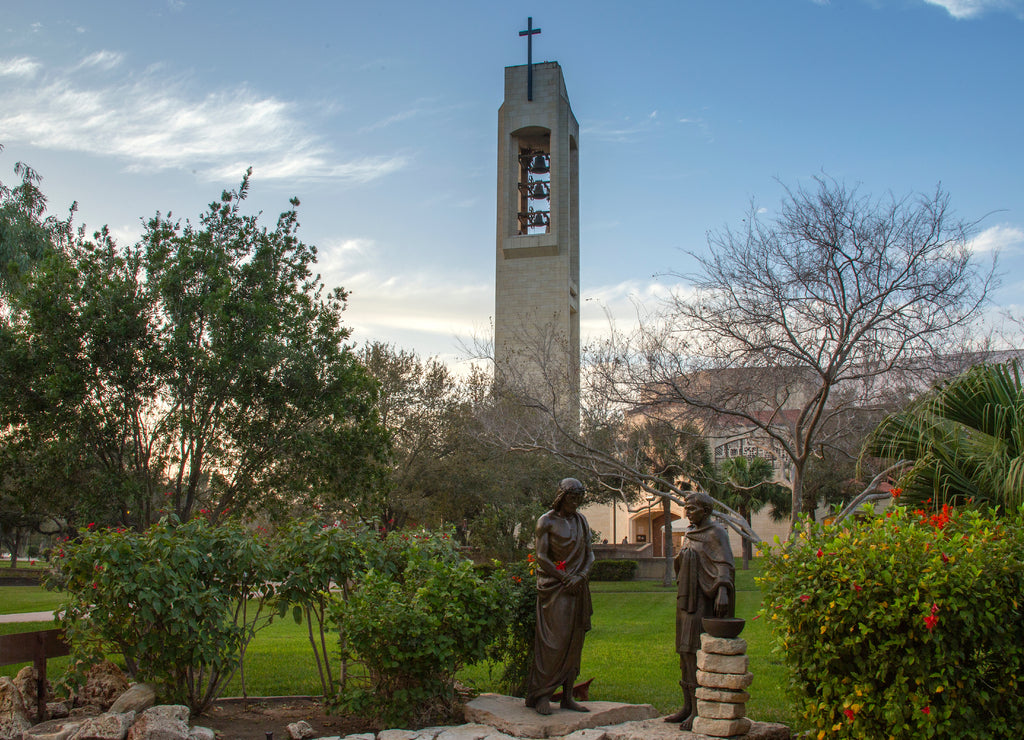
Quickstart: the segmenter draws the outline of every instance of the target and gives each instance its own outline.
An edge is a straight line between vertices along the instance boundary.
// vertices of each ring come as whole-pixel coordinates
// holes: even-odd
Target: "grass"
[[[0,592],[0,600],[3,604],[0,608],[0,613],[7,614],[16,614],[41,611],[52,611],[60,604],[64,597],[63,593],[47,591],[40,586],[4,586]]]
[[[651,704],[663,714],[676,710],[681,704],[678,655],[674,652],[674,619],[675,589],[653,581],[595,582],[591,588],[594,605],[593,629],[588,633],[584,649],[581,681],[593,677],[591,699]],[[248,648],[245,662],[247,693],[251,696],[295,695],[320,695],[321,688],[304,624],[300,625],[287,616],[259,632]],[[748,620],[742,636],[747,641],[751,667],[755,677],[746,714],[758,720],[793,724],[794,718],[785,692],[786,678],[784,667],[771,653],[768,625],[762,620],[752,620],[760,605],[760,592],[753,580],[759,569],[756,561],[749,571],[737,571],[737,615]],[[1,593],[0,613],[15,613],[6,595],[14,589],[22,592],[16,600],[22,612],[53,608],[60,596],[34,587],[4,587]],[[481,691],[496,691],[500,667],[483,663],[463,669],[459,679]],[[51,622],[22,624],[0,624],[0,634],[50,628]],[[241,684],[237,675],[224,691],[225,696],[241,695]],[[67,658],[51,661],[51,675],[56,675],[66,664]],[[2,666],[0,675],[14,676],[20,666]]]

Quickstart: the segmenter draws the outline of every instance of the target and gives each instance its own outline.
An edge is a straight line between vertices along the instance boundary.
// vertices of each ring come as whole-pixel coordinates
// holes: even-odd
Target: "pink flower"
[[[926,706],[921,709],[922,713],[927,714],[925,715],[930,715],[930,706]]]
[[[936,615],[939,610],[939,606],[935,603],[933,603],[930,610],[932,615]]]
[[[811,599],[811,596],[807,594],[804,594],[799,597],[801,602],[805,603]]]
[[[863,590],[861,586],[855,583],[853,585],[854,590],[858,592],[862,591]]]
[[[558,561],[556,564],[556,570],[563,571],[567,568],[566,567],[565,561]]]

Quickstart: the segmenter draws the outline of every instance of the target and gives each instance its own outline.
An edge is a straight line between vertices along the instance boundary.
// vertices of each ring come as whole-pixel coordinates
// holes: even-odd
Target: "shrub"
[[[1024,694],[1020,681],[1024,664],[1022,593],[1024,589],[1024,510],[999,520],[975,511],[954,511],[945,506],[937,512],[911,511],[897,507],[883,516],[870,515],[840,528],[811,524],[767,560],[762,583],[764,600],[760,616],[771,620],[803,715],[819,737],[874,738],[989,738],[1014,736],[1024,709]]]
[[[512,696],[525,696],[530,667],[533,661],[533,650],[536,627],[537,587],[531,560],[513,562],[495,573],[495,577],[501,585],[501,591],[504,601],[504,623],[487,649],[487,658],[502,665],[502,673],[497,684],[505,694]]]
[[[636,560],[616,559],[595,560],[591,570],[590,581],[628,581],[634,579],[639,565]]]
[[[385,723],[421,722],[450,713],[455,697],[455,674],[462,666],[483,659],[485,649],[503,624],[503,609],[497,581],[481,579],[471,561],[460,556],[449,534],[393,532],[387,536],[374,567],[356,579],[347,602],[336,602],[338,622],[346,638],[348,654],[366,668],[368,683],[360,687],[351,684],[344,697],[350,710],[371,715]]]
[[[329,659],[327,633],[337,598],[347,599],[354,579],[367,570],[371,562],[378,560],[379,539],[375,533],[364,526],[326,525],[313,521],[296,521],[288,524],[280,531],[276,546],[282,572],[275,598],[281,616],[291,607],[294,620],[301,624],[305,618],[308,637],[317,667],[324,697],[329,697],[346,688],[348,675],[344,632],[340,636],[342,644],[337,681]]]
[[[129,672],[138,680],[162,683],[172,700],[186,703],[197,714],[209,706],[239,667],[244,649],[259,626],[267,624],[261,617],[262,601],[270,593],[268,555],[263,543],[237,524],[212,526],[197,518],[180,525],[171,517],[142,532],[108,529],[88,532],[79,543],[66,542],[54,552],[54,571],[48,578],[48,586],[68,591],[61,622],[71,646],[74,662],[87,666],[112,651],[122,654]]]

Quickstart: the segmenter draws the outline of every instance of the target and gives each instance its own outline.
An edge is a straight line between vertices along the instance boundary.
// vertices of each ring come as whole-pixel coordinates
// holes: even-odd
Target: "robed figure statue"
[[[690,525],[684,532],[679,552],[674,561],[677,583],[676,628],[676,650],[680,656],[681,678],[680,684],[684,693],[684,705],[681,710],[665,718],[665,722],[681,722],[682,729],[689,730],[696,715],[697,661],[703,617],[733,617],[735,612],[735,574],[733,554],[727,533],[723,527],[710,519],[714,503],[706,493],[694,492],[686,495],[684,510]]]
[[[562,480],[552,508],[537,521],[535,558],[537,582],[536,628],[534,646],[534,657],[527,686],[526,705],[545,715],[551,714],[550,699],[558,689],[562,689],[561,708],[583,712],[590,711],[573,699],[572,691],[574,683],[580,672],[582,652],[585,634],[591,627],[592,604],[589,589],[589,577],[594,558],[591,546],[591,534],[587,521],[577,510],[584,496],[584,487],[577,479],[569,478]]]

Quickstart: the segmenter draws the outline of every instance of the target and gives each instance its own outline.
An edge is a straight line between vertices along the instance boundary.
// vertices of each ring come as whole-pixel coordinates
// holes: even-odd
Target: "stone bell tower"
[[[579,299],[579,126],[571,110],[560,65],[551,61],[534,65],[531,58],[528,64],[505,68],[504,101],[499,110],[498,133],[495,338],[496,380],[515,384],[530,394],[553,402],[564,422],[578,425],[580,334]],[[529,30],[522,32],[532,43],[532,18]]]

